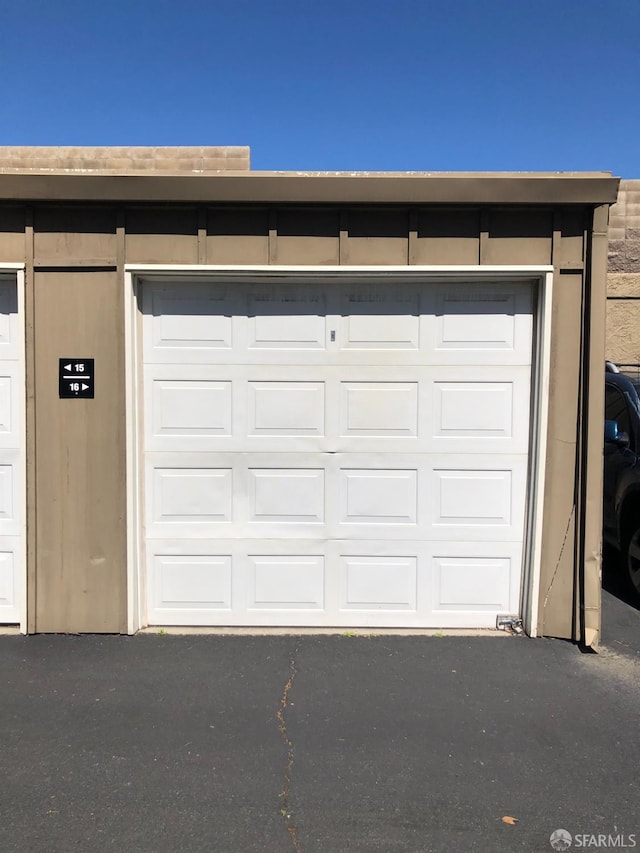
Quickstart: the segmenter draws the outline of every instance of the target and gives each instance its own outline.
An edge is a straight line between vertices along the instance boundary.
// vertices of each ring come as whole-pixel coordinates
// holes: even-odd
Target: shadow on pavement
[[[629,606],[640,611],[640,600],[631,590],[625,576],[625,567],[621,556],[619,552],[609,546],[605,546],[603,552],[603,560],[602,583],[603,589]]]
[[[625,569],[620,554],[613,549],[606,547],[603,552],[602,605],[602,641],[603,645],[617,652],[640,659],[640,603],[629,587],[624,574]]]

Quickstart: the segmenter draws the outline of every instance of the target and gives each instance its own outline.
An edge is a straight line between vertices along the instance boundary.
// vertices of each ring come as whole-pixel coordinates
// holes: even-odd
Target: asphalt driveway
[[[580,835],[640,836],[640,740],[638,733],[640,686],[640,611],[605,591],[605,646],[599,655],[582,653],[568,642],[510,637],[270,636],[0,637],[1,731],[0,849],[6,853],[101,851],[272,853],[368,853],[372,851],[550,851],[549,834],[560,827]],[[518,818],[514,826],[501,821],[504,816]]]

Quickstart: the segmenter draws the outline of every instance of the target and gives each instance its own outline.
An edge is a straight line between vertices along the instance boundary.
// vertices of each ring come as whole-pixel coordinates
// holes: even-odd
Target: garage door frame
[[[21,452],[17,466],[18,480],[16,493],[19,497],[19,509],[20,515],[19,534],[22,566],[13,572],[17,586],[15,593],[18,604],[19,617],[18,624],[20,633],[27,634],[27,508],[26,491],[27,487],[26,456],[26,395],[25,304],[25,262],[2,262],[0,266],[0,279],[14,283],[16,290],[17,314],[18,321],[16,325],[17,337],[16,341],[18,356],[17,362],[19,390],[15,397],[17,408],[18,429],[21,445]]]
[[[289,277],[296,281],[345,283],[360,279],[406,282],[471,284],[528,281],[534,284],[534,335],[531,371],[531,411],[528,454],[530,487],[527,493],[521,609],[526,631],[530,636],[537,636],[548,413],[553,267],[549,265],[451,266],[352,266],[234,265],[132,265],[125,265],[124,287],[125,329],[127,500],[127,629],[130,634],[146,626],[141,494],[142,479],[140,427],[143,401],[141,370],[142,314],[138,307],[140,290],[146,282],[189,282],[205,280],[212,283],[233,280],[239,283],[276,280],[281,284]]]

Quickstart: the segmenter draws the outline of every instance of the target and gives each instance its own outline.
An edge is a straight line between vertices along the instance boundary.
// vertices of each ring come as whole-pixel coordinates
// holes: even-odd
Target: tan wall
[[[123,263],[225,264],[554,264],[556,269],[553,309],[552,371],[539,630],[552,636],[577,637],[575,610],[580,506],[576,504],[575,474],[580,445],[578,409],[582,402],[581,319],[585,313],[585,271],[590,213],[584,208],[376,207],[261,207],[131,206],[124,210],[112,205],[91,208],[40,204],[33,209],[12,207],[0,212],[0,260],[27,261],[28,466],[30,631],[123,631],[126,626],[125,552],[126,546],[123,326]],[[57,357],[75,356],[96,358],[96,397],[94,401],[57,400]],[[597,286],[604,293],[604,279]]]
[[[623,364],[640,364],[640,180],[625,180],[620,183],[617,203],[611,206],[609,228],[609,242],[607,288],[607,317],[606,356],[609,360]]]
[[[35,576],[35,631],[112,632],[126,631],[125,499],[123,357],[124,338],[121,317],[122,290],[116,272],[37,271],[35,273],[36,450],[37,538],[37,560]],[[94,357],[96,390],[95,399],[58,399],[58,359]]]
[[[0,170],[71,170],[85,173],[92,171],[121,173],[126,172],[190,172],[245,171],[249,169],[250,149],[244,146],[149,147],[145,146],[118,146],[112,147],[94,146],[0,146]]]
[[[576,427],[580,384],[580,343],[582,319],[582,274],[555,276],[552,312],[552,328],[547,463],[540,598],[541,604],[541,632],[564,637],[572,637],[574,613],[572,605],[575,581],[575,549],[577,524],[576,487],[573,473],[576,467],[577,439]]]

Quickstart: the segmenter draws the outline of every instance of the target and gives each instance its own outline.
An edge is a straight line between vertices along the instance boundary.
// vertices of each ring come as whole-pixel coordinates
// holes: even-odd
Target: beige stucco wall
[[[202,146],[180,147],[116,146],[112,147],[92,146],[0,146],[0,171],[25,170],[43,171],[64,170],[87,173],[95,171],[172,173],[235,171],[247,171],[250,167],[250,148],[245,146]]]
[[[617,202],[611,207],[609,230],[609,250],[607,284],[607,319],[606,356],[609,360],[623,364],[640,364],[640,180],[623,180],[620,184]]]

